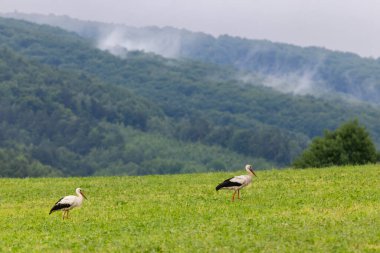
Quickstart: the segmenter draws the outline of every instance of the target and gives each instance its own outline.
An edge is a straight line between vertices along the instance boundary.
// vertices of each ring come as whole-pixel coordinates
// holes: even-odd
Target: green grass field
[[[0,252],[380,252],[380,165],[375,165],[364,166],[300,170],[280,170],[258,171],[252,185],[242,190],[242,200],[231,202],[232,191],[215,191],[215,185],[230,176],[244,174],[244,170],[232,173],[220,173],[132,177],[57,178],[35,179],[0,179]],[[88,198],[82,208],[71,211],[69,220],[62,220],[62,211],[47,215],[51,207],[61,196],[75,194],[75,187],[82,187]]]

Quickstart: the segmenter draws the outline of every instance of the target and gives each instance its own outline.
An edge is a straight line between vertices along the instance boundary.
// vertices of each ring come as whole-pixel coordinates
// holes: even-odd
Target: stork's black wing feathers
[[[64,208],[70,207],[71,205],[67,203],[58,203],[65,197],[61,197],[63,198],[59,199],[51,209],[49,213],[49,216],[52,212],[63,209]]]
[[[216,188],[217,191],[222,188],[226,187],[241,186],[242,184],[238,182],[235,182],[229,181],[234,177],[227,179],[218,185]]]

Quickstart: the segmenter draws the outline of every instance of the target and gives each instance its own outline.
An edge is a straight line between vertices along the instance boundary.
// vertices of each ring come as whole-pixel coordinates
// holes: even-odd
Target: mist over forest
[[[226,35],[217,37],[169,27],[129,27],[125,25],[83,21],[64,16],[12,13],[0,19],[0,94],[1,98],[0,121],[0,161],[8,165],[0,171],[0,176],[15,176],[132,175],[181,173],[234,170],[251,161],[260,169],[289,166],[294,159],[300,155],[314,137],[322,135],[325,129],[334,129],[348,120],[357,119],[368,129],[378,149],[380,145],[380,99],[380,60],[360,57],[351,53],[337,52],[315,47],[305,48],[262,40],[250,40]],[[27,20],[38,24],[12,19],[8,17]]]
[[[217,38],[207,34],[169,27],[134,27],[118,24],[111,24],[78,20],[65,16],[10,13],[5,16],[23,19],[42,24],[47,24],[60,27],[67,30],[75,32],[81,36],[91,39],[97,47],[120,57],[125,57],[127,52],[136,50],[148,53],[154,53],[169,58],[182,58],[198,60],[215,64],[231,66],[239,70],[236,74],[237,79],[270,87],[283,92],[300,95],[327,96],[339,96],[347,100],[368,102],[376,104],[380,104],[380,59],[364,58],[352,53],[333,51],[315,47],[308,47],[304,48],[287,44],[270,42],[265,40],[252,40],[224,35]]]

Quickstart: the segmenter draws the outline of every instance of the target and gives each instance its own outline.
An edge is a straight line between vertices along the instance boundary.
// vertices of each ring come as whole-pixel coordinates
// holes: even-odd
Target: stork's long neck
[[[76,191],[76,193],[79,199],[80,198],[82,200],[83,200],[83,196],[81,192],[80,191]]]
[[[77,205],[80,206],[81,206],[84,200],[84,199],[83,195],[79,192],[76,194],[78,195],[77,200]]]

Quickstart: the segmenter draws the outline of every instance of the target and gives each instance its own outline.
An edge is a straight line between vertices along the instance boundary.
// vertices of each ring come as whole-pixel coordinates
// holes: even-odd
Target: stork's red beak
[[[257,176],[252,168],[251,171],[253,174],[253,175],[257,177]]]
[[[87,198],[82,191],[80,191],[81,195],[87,200]]]

